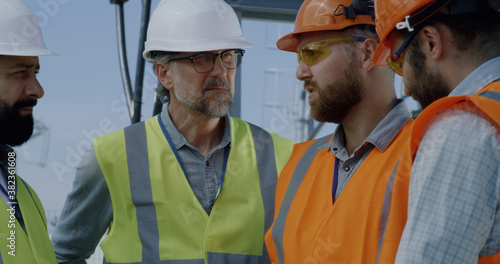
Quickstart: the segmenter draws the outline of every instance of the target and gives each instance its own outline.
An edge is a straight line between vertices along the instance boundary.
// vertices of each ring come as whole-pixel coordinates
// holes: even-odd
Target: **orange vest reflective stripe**
[[[419,116],[415,122],[411,137],[411,144],[405,149],[399,165],[394,186],[393,195],[389,219],[383,242],[379,264],[385,264],[394,263],[399,244],[407,218],[408,193],[409,189],[410,177],[414,159],[419,146],[424,134],[425,129],[432,118],[440,111],[447,109],[456,104],[469,104],[475,108],[475,113],[481,116],[486,116],[493,121],[498,130],[500,123],[500,82],[494,82],[480,90],[472,96],[465,95],[445,97],[428,106]],[[490,256],[484,256],[479,259],[478,264],[489,264],[500,263],[500,252]]]
[[[380,220],[388,217],[392,191],[392,185],[396,172],[397,163],[404,147],[408,142],[413,121],[409,120],[383,154],[375,147],[356,171],[336,201],[332,205],[332,184],[335,158],[329,150],[319,150],[318,147],[331,140],[331,136],[298,144],[295,145],[291,158],[280,175],[278,182],[275,212],[277,212],[274,223],[266,235],[266,244],[272,263],[360,263],[375,263],[377,256],[381,223],[385,224],[387,220]]]

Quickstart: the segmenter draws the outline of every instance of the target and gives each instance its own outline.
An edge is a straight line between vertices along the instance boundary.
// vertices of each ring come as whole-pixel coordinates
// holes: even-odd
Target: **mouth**
[[[213,87],[209,87],[205,89],[208,91],[225,91],[229,90],[225,87],[220,86],[217,86]]]
[[[308,87],[304,87],[305,90],[309,93],[308,98],[310,98],[316,93],[315,90],[316,89],[314,89],[310,86]]]
[[[32,114],[34,106],[37,104],[37,101],[32,99],[23,99],[14,104],[13,108],[16,109],[21,113],[19,114],[25,115]]]
[[[23,107],[19,109],[19,112],[24,115],[27,115],[32,114],[33,110],[33,106],[26,106],[28,107]]]
[[[228,81],[221,78],[213,78],[208,81],[203,85],[202,90],[205,91],[224,92],[230,91],[230,86]]]

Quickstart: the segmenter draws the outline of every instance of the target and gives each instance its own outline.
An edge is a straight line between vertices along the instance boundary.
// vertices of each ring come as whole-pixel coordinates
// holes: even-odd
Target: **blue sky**
[[[71,0],[23,0],[38,15],[47,47],[61,55],[40,58],[41,70],[38,76],[46,94],[38,103],[34,111],[34,118],[47,129],[24,145],[18,148],[18,173],[32,185],[40,197],[49,216],[56,214],[63,206],[66,196],[71,189],[74,176],[74,169],[85,150],[89,148],[93,137],[119,129],[129,124],[120,72],[117,47],[115,6],[110,4],[109,0],[91,1]],[[292,31],[294,24],[248,20],[243,20],[243,32],[247,39],[254,47],[246,50],[242,65],[242,118],[286,137],[298,139],[304,131],[298,131],[293,117],[308,109],[301,100],[302,86],[295,78],[295,71],[297,64],[295,54],[281,51],[275,48],[275,42],[279,37]],[[127,50],[132,81],[134,84],[141,8],[141,1],[131,0],[125,4]],[[142,120],[151,117],[156,79],[147,63],[144,86]],[[322,129],[318,136],[333,132],[334,125],[330,124]],[[159,1],[155,0],[152,4],[153,10]],[[308,117],[307,111],[302,117]]]

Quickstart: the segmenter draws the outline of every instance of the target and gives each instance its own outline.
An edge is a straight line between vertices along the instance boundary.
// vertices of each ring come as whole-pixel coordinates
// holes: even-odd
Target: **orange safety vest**
[[[265,238],[267,247],[272,263],[301,263],[375,263],[378,251],[380,223],[386,223],[389,213],[393,181],[395,177],[398,160],[409,139],[413,120],[409,120],[384,152],[374,148],[354,174],[336,201],[332,205],[332,187],[335,158],[329,150],[321,150],[317,148],[331,140],[331,136],[309,141],[295,145],[290,159],[279,177],[276,197],[275,220]]]
[[[465,95],[445,97],[433,103],[424,110],[415,121],[411,137],[411,144],[406,147],[400,162],[395,181],[389,217],[378,264],[391,264],[395,262],[396,255],[399,244],[407,218],[408,193],[413,162],[426,128],[428,124],[437,113],[450,107],[457,104],[469,104],[470,110],[481,116],[486,116],[495,122],[493,125],[499,128],[500,122],[500,82],[494,82],[477,92],[472,96]],[[489,264],[500,263],[500,252],[490,256],[483,256],[479,259],[478,264]]]

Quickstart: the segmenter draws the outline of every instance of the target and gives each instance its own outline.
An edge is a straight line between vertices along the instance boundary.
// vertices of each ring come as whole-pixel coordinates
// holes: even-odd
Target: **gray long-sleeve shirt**
[[[85,259],[89,258],[94,252],[100,240],[106,231],[112,219],[112,203],[107,185],[96,158],[93,147],[84,155],[76,169],[75,179],[73,185],[73,189],[68,196],[52,236],[52,243],[59,263],[86,263]],[[223,137],[220,143],[204,158],[196,148],[192,146],[176,128],[165,109],[161,114],[161,119],[185,167],[188,181],[198,200],[208,214],[211,210],[210,205],[215,197],[218,189],[222,169],[225,147],[230,147],[231,137],[231,130],[229,116],[225,116],[225,128]]]

